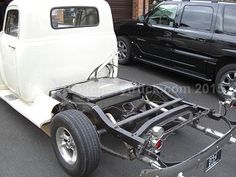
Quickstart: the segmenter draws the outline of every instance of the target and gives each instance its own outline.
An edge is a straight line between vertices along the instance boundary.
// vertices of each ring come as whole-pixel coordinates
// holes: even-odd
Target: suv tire
[[[225,66],[217,73],[217,75],[215,81],[216,86],[216,90],[220,98],[223,100],[226,98],[227,90],[228,92],[231,88],[232,89],[236,90],[236,64],[230,64]]]
[[[118,60],[119,64],[126,65],[124,64],[129,64],[131,60],[130,57],[131,59],[131,46],[130,42],[128,38],[124,36],[119,36],[117,37],[118,53]]]

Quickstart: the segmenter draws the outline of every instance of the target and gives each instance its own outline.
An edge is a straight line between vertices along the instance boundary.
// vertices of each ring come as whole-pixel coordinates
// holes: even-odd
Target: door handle
[[[10,48],[15,50],[16,48],[10,45],[9,44],[9,48]]]
[[[167,43],[164,45],[170,49],[173,48],[173,45],[169,43]]]
[[[196,38],[197,41],[202,42],[206,42],[206,39],[202,38]]]

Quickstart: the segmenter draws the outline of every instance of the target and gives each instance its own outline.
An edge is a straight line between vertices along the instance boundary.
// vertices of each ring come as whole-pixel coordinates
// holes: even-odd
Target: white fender
[[[27,103],[22,100],[9,90],[1,90],[0,93],[0,97],[5,101],[12,107],[21,114],[33,123],[38,127],[40,128],[45,124],[50,122],[52,117],[52,111],[55,106],[60,103],[56,100],[50,97],[45,94],[41,94],[37,96],[36,97],[32,103]]]

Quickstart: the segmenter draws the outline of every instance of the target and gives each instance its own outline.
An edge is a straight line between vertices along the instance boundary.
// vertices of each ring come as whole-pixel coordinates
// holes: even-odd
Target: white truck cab
[[[117,66],[117,46],[116,37],[114,32],[111,11],[109,5],[104,0],[74,0],[70,1],[62,0],[55,1],[39,0],[35,1],[19,0],[15,0],[7,6],[3,29],[0,36],[0,95],[8,102],[6,95],[11,95],[17,98],[15,102],[20,102],[27,105],[27,111],[29,105],[37,104],[37,98],[46,97],[51,106],[46,108],[49,116],[38,119],[36,125],[40,127],[44,123],[51,119],[51,114],[49,110],[58,103],[47,96],[51,89],[87,80],[92,72],[99,66],[104,66],[104,68],[100,68],[98,75],[102,77],[109,75],[109,71],[106,66],[109,62]],[[111,77],[117,77],[117,67],[115,67]],[[27,113],[22,113],[28,118],[32,120],[32,115]],[[18,106],[13,106],[21,112],[25,112],[23,106],[20,111]],[[42,105],[46,105],[45,101]]]
[[[54,1],[47,1],[45,0],[37,1],[15,0],[7,7],[3,31],[0,38],[1,64],[1,85],[5,84],[10,90],[23,99],[28,102],[33,102],[36,96],[43,93],[47,93],[50,89],[73,83],[87,80],[92,71],[98,66],[106,62],[112,62],[116,63],[116,52],[117,50],[116,37],[114,33],[111,12],[107,2],[100,0],[74,0],[70,2],[64,0]]]

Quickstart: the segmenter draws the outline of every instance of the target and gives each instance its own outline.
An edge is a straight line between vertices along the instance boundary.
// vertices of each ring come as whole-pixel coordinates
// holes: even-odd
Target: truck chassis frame
[[[69,109],[76,109],[86,114],[96,127],[98,135],[101,136],[105,133],[109,133],[122,140],[125,144],[128,151],[128,155],[117,152],[103,145],[100,147],[105,151],[115,156],[125,159],[131,160],[136,158],[150,165],[156,169],[152,170],[143,170],[141,176],[177,176],[182,174],[182,172],[192,167],[197,163],[201,163],[212,154],[219,150],[227,143],[235,143],[235,140],[232,136],[232,132],[236,129],[229,124],[230,129],[225,135],[219,132],[210,128],[202,127],[199,123],[201,119],[208,118],[218,121],[222,118],[215,116],[214,111],[185,101],[179,98],[174,97],[164,89],[158,86],[153,86],[136,83],[127,80],[116,78],[100,78],[67,86],[50,91],[49,95],[61,103],[53,111],[54,114]],[[154,149],[148,145],[150,140],[147,135],[154,126],[165,127],[165,130],[160,139],[165,139],[173,132],[185,126],[189,126],[198,130],[218,140],[194,156],[182,162],[176,163],[166,163],[160,158],[160,149]],[[112,115],[116,114],[112,108],[122,107],[132,105],[128,114],[124,115],[123,120],[118,120]],[[153,94],[164,101],[160,105],[156,103],[147,96]],[[129,96],[116,102],[108,103],[112,100],[117,100],[124,96]],[[135,123],[140,122],[130,129],[126,127]],[[140,102],[136,107],[132,104],[136,101]],[[91,91],[87,88],[97,89]]]

